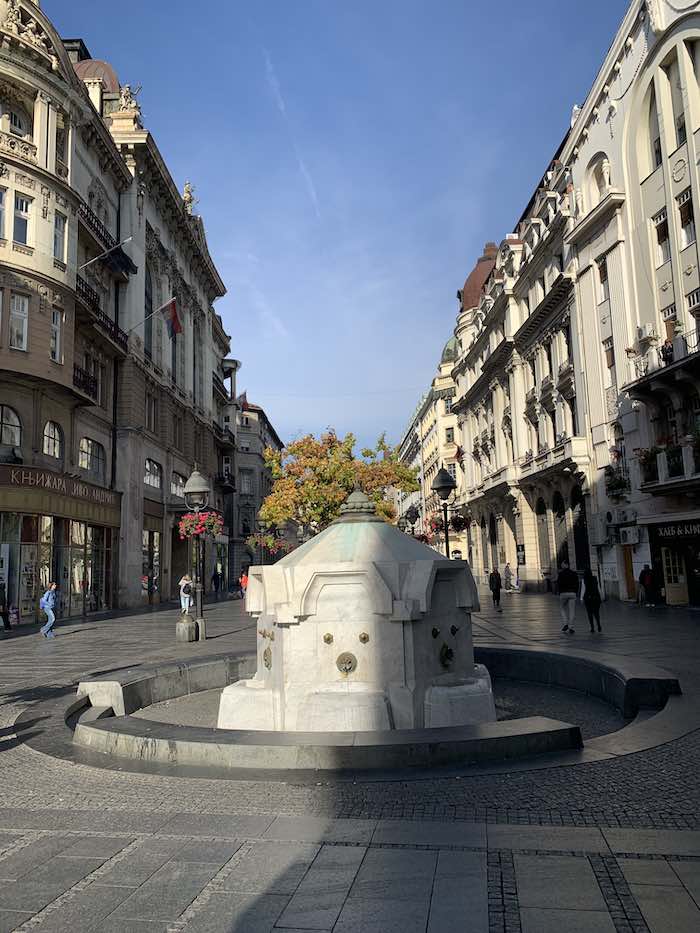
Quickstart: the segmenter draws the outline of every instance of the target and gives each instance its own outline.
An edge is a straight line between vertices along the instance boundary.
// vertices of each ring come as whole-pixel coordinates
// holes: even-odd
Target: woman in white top
[[[181,611],[183,614],[188,612],[192,606],[193,602],[192,587],[192,579],[188,574],[184,574],[179,582],[179,591],[180,595]]]

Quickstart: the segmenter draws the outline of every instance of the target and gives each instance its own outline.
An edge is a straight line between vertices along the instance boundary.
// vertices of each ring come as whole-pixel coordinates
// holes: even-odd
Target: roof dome
[[[484,247],[484,252],[467,278],[462,291],[461,302],[462,309],[476,308],[485,283],[495,264],[498,248],[494,242],[487,242]]]
[[[87,59],[74,63],[74,69],[78,77],[84,82],[91,81],[102,80],[104,86],[104,90],[109,93],[118,93],[120,89],[119,82],[116,73],[111,65],[107,62],[95,59]]]
[[[456,339],[454,336],[449,339],[445,345],[442,354],[441,363],[455,362],[457,358],[458,344]]]

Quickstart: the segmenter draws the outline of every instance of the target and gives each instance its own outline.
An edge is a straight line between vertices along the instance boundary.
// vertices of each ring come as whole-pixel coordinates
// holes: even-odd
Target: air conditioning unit
[[[603,546],[608,544],[610,539],[607,517],[605,513],[595,513],[592,517],[589,527],[589,538],[592,546]]]
[[[645,323],[637,327],[637,336],[640,341],[657,339],[657,335],[655,325],[652,323]]]
[[[619,543],[622,545],[635,545],[639,543],[640,537],[640,530],[638,526],[633,525],[631,526],[619,528]]]
[[[636,511],[628,507],[624,508],[617,508],[613,509],[607,513],[607,518],[608,524],[615,525],[628,525],[633,523],[636,521],[637,515]]]

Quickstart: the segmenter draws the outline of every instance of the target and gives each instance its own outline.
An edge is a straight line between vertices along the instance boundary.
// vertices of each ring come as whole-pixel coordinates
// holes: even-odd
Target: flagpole
[[[160,312],[175,300],[176,300],[174,295],[172,298],[167,301],[162,305],[144,318],[125,332],[128,335],[143,324],[152,317]]]
[[[77,271],[79,272],[93,263],[103,258],[113,251],[119,248],[133,239],[133,236],[129,236],[124,240],[105,251],[87,262],[78,267]]]

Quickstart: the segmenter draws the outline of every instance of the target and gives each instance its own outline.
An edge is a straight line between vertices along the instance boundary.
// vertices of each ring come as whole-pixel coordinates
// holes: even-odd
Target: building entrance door
[[[633,550],[632,546],[628,545],[623,547],[624,576],[627,599],[636,600],[636,583],[634,575],[633,560]]]
[[[661,547],[666,603],[670,605],[684,605],[688,603],[688,588],[685,562],[682,554],[670,548]]]

